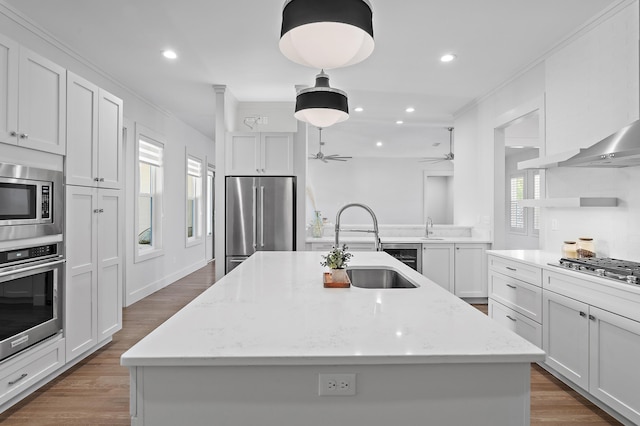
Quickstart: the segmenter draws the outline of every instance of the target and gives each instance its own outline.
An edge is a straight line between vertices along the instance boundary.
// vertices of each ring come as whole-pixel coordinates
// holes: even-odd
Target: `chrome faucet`
[[[433,230],[433,222],[431,217],[427,217],[427,219],[425,229],[425,236],[426,238],[430,238],[430,237],[433,233],[432,228]]]
[[[374,233],[375,241],[375,251],[381,251],[381,242],[379,236],[379,231],[377,219],[372,209],[364,204],[356,203],[349,203],[339,209],[336,216],[335,231],[335,246],[339,248],[339,234],[341,230],[340,227],[340,219],[342,212],[348,208],[353,207],[360,207],[364,209],[371,215],[373,223],[373,230],[348,230],[351,232],[359,232]]]

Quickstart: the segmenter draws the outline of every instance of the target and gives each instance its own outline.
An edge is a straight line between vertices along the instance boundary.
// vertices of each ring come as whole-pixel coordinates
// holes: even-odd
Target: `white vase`
[[[342,268],[343,269],[331,269],[331,273],[332,281],[335,283],[339,283],[348,282],[348,278],[347,276],[346,269]]]

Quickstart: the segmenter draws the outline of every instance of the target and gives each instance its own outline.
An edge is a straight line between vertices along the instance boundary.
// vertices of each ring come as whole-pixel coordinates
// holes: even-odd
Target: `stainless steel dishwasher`
[[[382,251],[386,252],[395,258],[418,272],[422,273],[422,245],[420,244],[400,243],[392,244],[382,243]]]

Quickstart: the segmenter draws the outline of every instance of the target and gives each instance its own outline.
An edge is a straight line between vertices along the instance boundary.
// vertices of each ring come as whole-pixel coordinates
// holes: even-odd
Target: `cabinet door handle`
[[[98,209],[94,209],[93,212],[96,213],[100,213],[100,210]]]
[[[8,385],[13,385],[17,383],[27,377],[29,375],[26,373],[24,373],[20,375],[20,377],[12,381],[10,381],[9,380]]]
[[[579,313],[581,317],[586,317],[587,315],[585,312],[581,311]]]
[[[105,178],[99,178],[99,182],[104,182],[105,180]]]
[[[506,284],[506,286],[510,288],[514,289],[518,288],[515,286],[510,284]]]
[[[515,271],[514,272],[518,270],[516,268],[508,267],[508,266],[505,268],[511,271]]]
[[[260,170],[261,169],[256,169],[256,173],[257,171],[259,174]]]
[[[16,131],[11,131],[10,134],[10,136],[14,137],[19,135],[18,134]]]
[[[590,314],[588,317],[590,318],[588,319],[595,321],[596,319],[596,317],[595,316]]]
[[[100,178],[99,177],[95,177],[93,180],[96,182],[99,182],[100,180]]]
[[[20,138],[23,139],[27,139],[29,135],[25,133],[21,133],[23,134],[20,134]]]
[[[517,319],[514,318],[509,315],[506,315],[507,318],[514,322],[518,321],[517,320]]]

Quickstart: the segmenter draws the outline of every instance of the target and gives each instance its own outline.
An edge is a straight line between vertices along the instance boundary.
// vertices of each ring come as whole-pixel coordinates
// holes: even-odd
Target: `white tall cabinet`
[[[65,328],[67,362],[92,349],[109,338],[122,327],[123,242],[124,214],[122,188],[122,145],[123,105],[121,100],[73,73],[68,73],[68,124],[67,156],[65,160],[66,198],[66,249]]]
[[[61,155],[65,154],[66,132],[66,69],[30,51],[12,40],[0,35],[0,142]]]

